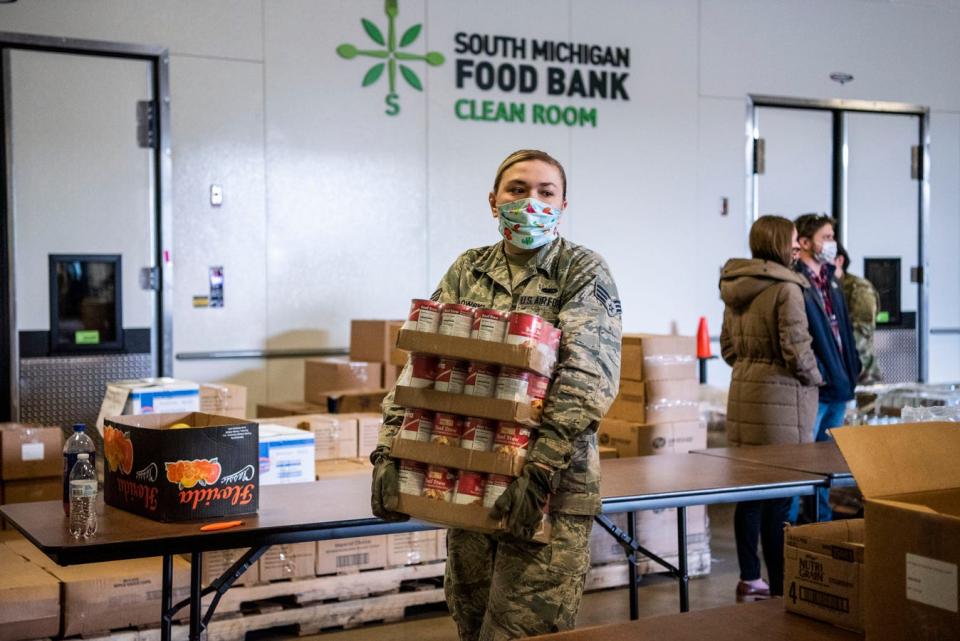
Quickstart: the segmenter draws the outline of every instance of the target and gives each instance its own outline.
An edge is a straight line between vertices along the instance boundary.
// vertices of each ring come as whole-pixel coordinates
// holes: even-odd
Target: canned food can
[[[480,506],[483,502],[486,483],[486,478],[485,474],[469,471],[460,471],[457,478],[456,488],[454,496],[454,503],[464,505],[476,504]]]
[[[401,460],[399,468],[398,481],[400,493],[421,496],[423,492],[427,467],[426,464],[407,460]]]
[[[549,390],[551,379],[534,373],[530,373],[527,390],[527,395],[530,403],[537,408],[542,408]]]
[[[433,427],[430,442],[459,447],[464,427],[464,419],[459,416],[447,413],[441,413],[437,412],[434,418]]]
[[[433,387],[438,363],[438,359],[434,356],[422,354],[413,354],[410,359],[411,363],[410,378],[406,383],[413,387],[425,389],[429,389]]]
[[[510,344],[536,347],[541,340],[542,332],[545,322],[543,318],[537,315],[521,312],[512,312],[509,316],[509,320],[508,329],[505,342]]]
[[[467,376],[464,387],[464,394],[485,397],[494,397],[496,389],[496,385],[498,372],[498,366],[489,364],[476,362],[471,362],[469,367]]]
[[[541,334],[540,343],[555,354],[559,349],[562,333],[560,329],[553,326],[551,323],[545,322]]]
[[[453,471],[446,467],[434,465],[428,465],[423,487],[423,495],[424,497],[446,502],[452,501],[456,483],[456,477]]]
[[[475,311],[473,325],[470,338],[495,342],[504,342],[508,325],[509,314],[493,309],[481,309]]]
[[[433,412],[415,408],[407,408],[405,411],[402,425],[400,431],[400,438],[405,439],[414,440],[424,442],[429,442],[432,434],[434,417]]]
[[[490,474],[487,476],[483,500],[483,506],[489,508],[493,508],[497,500],[505,491],[512,481],[512,478],[508,476],[495,474]]]
[[[403,329],[431,333],[437,333],[440,325],[441,317],[441,305],[435,301],[424,299],[412,299],[410,310],[407,321],[404,324]]]
[[[495,398],[517,402],[528,402],[528,387],[531,374],[527,371],[511,367],[502,367],[499,372],[495,394]]]
[[[455,360],[446,358],[440,358],[438,362],[436,376],[434,383],[434,389],[455,394],[460,394],[464,393],[464,387],[468,372],[469,366],[468,362]]]
[[[438,333],[442,335],[455,336],[465,338],[470,338],[474,320],[473,308],[469,306],[452,303],[441,305],[441,319]]]
[[[512,456],[526,456],[527,450],[532,432],[531,428],[510,422],[498,422],[494,441],[493,452],[508,454]]]
[[[488,419],[475,417],[470,417],[466,419],[460,445],[464,449],[480,451],[492,451],[495,432],[495,426],[493,421]]]

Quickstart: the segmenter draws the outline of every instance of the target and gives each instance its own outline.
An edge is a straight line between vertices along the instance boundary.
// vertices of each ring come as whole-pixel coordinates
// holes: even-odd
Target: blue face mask
[[[563,209],[557,209],[541,201],[531,198],[526,198],[502,204],[498,208],[500,232],[506,241],[521,249],[534,249],[544,246],[559,236],[558,222]]]

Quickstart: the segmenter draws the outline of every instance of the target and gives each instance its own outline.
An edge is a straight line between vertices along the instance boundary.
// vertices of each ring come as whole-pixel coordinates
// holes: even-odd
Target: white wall
[[[401,113],[384,115],[385,77],[369,88],[359,84],[372,59],[343,60],[334,51],[340,43],[369,44],[360,17],[385,25],[382,0],[165,2],[98,0],[82,3],[49,0],[0,6],[0,30],[168,45],[171,51],[175,185],[175,350],[346,346],[350,317],[402,317],[410,297],[427,295],[459,250],[497,240],[485,201],[497,162],[516,147],[543,147],[565,162],[570,176],[570,206],[563,233],[605,254],[621,289],[626,330],[694,332],[700,315],[707,316],[712,334],[719,334],[722,311],[715,283],[724,260],[745,253],[744,99],[747,93],[904,101],[932,107],[933,160],[931,274],[933,326],[960,327],[960,84],[954,61],[960,58],[960,11],[956,2],[646,0],[497,2],[400,0],[400,26],[424,22],[424,31],[410,52],[441,51],[448,60],[439,68],[413,64],[426,87],[421,94],[399,81]],[[458,31],[630,46],[629,102],[516,95],[455,88],[453,35]],[[452,103],[461,97],[581,105],[598,109],[597,128],[464,121],[455,117]],[[177,376],[239,380],[251,385],[251,400],[299,398],[302,386],[298,361],[176,363]],[[931,373],[939,379],[960,379],[960,337],[935,337]],[[192,309],[191,296],[204,290],[207,266],[219,264],[226,269],[225,309]],[[216,211],[207,203],[209,182],[223,184],[226,204]],[[843,87],[827,79],[831,71],[850,71],[857,80]],[[710,380],[721,384],[730,375],[723,364],[713,363]],[[720,216],[720,198],[729,197],[729,216]]]

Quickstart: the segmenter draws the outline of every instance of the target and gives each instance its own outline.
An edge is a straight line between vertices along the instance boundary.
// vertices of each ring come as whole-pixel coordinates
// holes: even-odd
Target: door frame
[[[10,49],[141,60],[149,62],[155,107],[154,186],[153,253],[158,276],[158,291],[151,348],[155,375],[172,376],[173,352],[172,340],[173,280],[172,251],[173,229],[172,206],[172,153],[170,131],[169,53],[167,48],[160,46],[35,35],[0,31],[0,118],[3,122],[0,143],[0,272],[6,276],[5,290],[0,293],[0,321],[0,371],[9,375],[9,386],[0,386],[0,420],[19,417],[19,340],[16,324],[16,294],[14,280],[14,243],[13,217],[12,168],[8,156],[12,130],[12,119],[7,106],[11,88],[6,51]]]
[[[917,296],[917,328],[918,382],[926,382],[929,377],[929,287],[928,282],[929,264],[926,248],[928,244],[930,196],[930,111],[928,107],[906,103],[881,101],[834,99],[813,99],[755,94],[748,94],[746,107],[745,149],[746,187],[746,221],[748,229],[759,216],[758,190],[759,184],[756,162],[756,140],[760,137],[757,125],[757,108],[764,107],[827,111],[833,113],[833,150],[832,191],[833,215],[838,221],[840,241],[846,243],[847,237],[846,217],[848,164],[845,114],[849,112],[918,116],[919,124],[917,141],[921,151],[919,161],[920,173],[917,208],[918,221],[917,260],[920,271]]]

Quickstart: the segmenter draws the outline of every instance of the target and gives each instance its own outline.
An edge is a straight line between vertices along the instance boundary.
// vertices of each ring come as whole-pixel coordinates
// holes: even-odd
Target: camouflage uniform
[[[878,292],[868,280],[845,272],[841,282],[843,292],[848,308],[857,350],[862,364],[862,371],[858,382],[862,384],[873,384],[881,381],[882,374],[876,359],[874,344],[874,336],[877,315],[880,309],[880,301]]]
[[[537,445],[528,458],[559,469],[559,490],[550,497],[550,510],[554,518],[553,541],[546,545],[518,540],[505,534],[493,536],[458,530],[448,532],[448,559],[445,586],[447,600],[462,639],[504,639],[556,631],[573,627],[589,562],[588,540],[593,516],[600,513],[600,470],[596,431],[599,422],[617,394],[620,367],[621,309],[615,285],[602,257],[561,237],[540,250],[512,279],[502,244],[469,250],[460,256],[442,279],[432,299],[483,308],[534,313],[559,327],[563,332],[558,365],[545,404]],[[393,391],[384,400],[384,423],[378,443],[389,447],[402,422],[403,409],[393,403]]]

